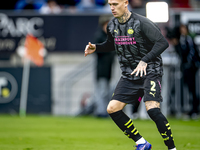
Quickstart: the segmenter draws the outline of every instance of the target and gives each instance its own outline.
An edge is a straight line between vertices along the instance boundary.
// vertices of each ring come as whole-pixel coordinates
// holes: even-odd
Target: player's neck
[[[120,23],[124,23],[130,18],[131,14],[131,13],[128,9],[121,17],[117,18]]]

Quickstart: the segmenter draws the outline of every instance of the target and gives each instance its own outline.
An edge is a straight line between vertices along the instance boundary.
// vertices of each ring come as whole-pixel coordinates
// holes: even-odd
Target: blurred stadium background
[[[5,114],[18,115],[20,111],[20,102],[22,94],[27,101],[26,108],[27,114],[46,114],[56,116],[77,116],[82,110],[83,102],[89,105],[93,100],[95,84],[96,55],[91,55],[84,58],[84,50],[89,41],[93,41],[94,34],[97,29],[99,17],[103,15],[112,15],[105,0],[66,0],[58,0],[56,6],[57,7],[53,13],[47,9],[42,9],[43,5],[48,2],[44,0],[6,0],[4,4],[0,5],[0,98],[0,113]],[[164,74],[162,86],[162,93],[164,100],[162,104],[162,110],[165,115],[170,115],[181,118],[183,112],[188,112],[191,108],[191,101],[188,100],[190,96],[187,88],[184,88],[184,96],[182,101],[180,89],[181,83],[180,61],[172,45],[170,43],[170,47],[162,54],[164,66]],[[200,0],[163,0],[169,5],[168,18],[167,22],[156,22],[162,31],[163,35],[169,40],[171,29],[181,24],[185,24],[189,26],[189,31],[195,34],[195,43],[200,47]],[[41,41],[44,45],[44,62],[42,66],[38,66],[34,63],[27,64],[24,55],[24,42],[27,34],[31,34]],[[140,14],[146,17],[146,4],[151,0],[131,0],[131,5],[129,7],[132,11]],[[118,81],[121,72],[119,68],[117,60],[115,60],[112,70],[113,74],[110,86],[114,88]],[[198,101],[200,96],[200,70],[196,76],[197,79],[196,86]],[[139,111],[139,118],[148,118],[144,110],[143,104]],[[125,111],[132,116],[131,107],[128,106]],[[28,68],[27,76],[22,74],[26,67]],[[22,81],[27,81],[27,88],[22,86]]]

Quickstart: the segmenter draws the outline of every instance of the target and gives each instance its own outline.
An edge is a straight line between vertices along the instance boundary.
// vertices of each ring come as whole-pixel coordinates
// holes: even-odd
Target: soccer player
[[[144,139],[140,134],[129,117],[122,111],[126,104],[134,104],[136,107],[143,97],[148,115],[155,123],[165,143],[169,150],[176,150],[169,122],[160,110],[160,102],[162,102],[161,89],[161,83],[163,71],[162,64],[162,59],[160,55],[169,45],[157,26],[145,17],[139,15],[128,10],[128,0],[108,0],[114,18],[108,23],[107,30],[107,34],[108,36],[106,41],[100,44],[92,44],[89,42],[85,49],[85,56],[91,54],[95,51],[103,52],[116,50],[116,51],[122,72],[122,76],[118,83],[111,100],[107,107],[107,112],[116,124],[127,136],[135,141],[137,150],[151,150],[151,144]]]

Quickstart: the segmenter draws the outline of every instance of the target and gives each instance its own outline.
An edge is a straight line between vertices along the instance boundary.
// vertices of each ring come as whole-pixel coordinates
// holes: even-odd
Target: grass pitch
[[[21,118],[17,116],[0,115],[0,150],[131,150],[135,144],[132,140],[127,138],[117,127],[112,121],[111,119],[99,119],[91,117],[79,117],[75,118],[69,117],[36,116],[29,116],[29,115],[25,118]],[[173,119],[168,119],[170,123],[177,148],[177,150],[200,150],[200,121],[185,121]],[[149,120],[133,120],[136,127],[139,131],[141,135],[147,139],[152,145],[152,150],[168,150],[164,143],[153,121]]]

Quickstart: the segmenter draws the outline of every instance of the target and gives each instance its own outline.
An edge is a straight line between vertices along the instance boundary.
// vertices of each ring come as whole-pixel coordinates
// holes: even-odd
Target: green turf
[[[98,119],[91,117],[79,117],[75,118],[67,117],[38,116],[28,116],[25,118],[20,118],[17,116],[12,116],[0,115],[0,150],[129,150],[133,149],[134,142],[126,137],[116,126],[111,119]],[[200,121],[184,121],[173,119],[169,119],[177,147],[178,150],[200,150]],[[153,145],[152,150],[167,150],[162,139],[157,130],[155,125],[152,121],[148,120],[134,120],[134,124],[142,135]]]

